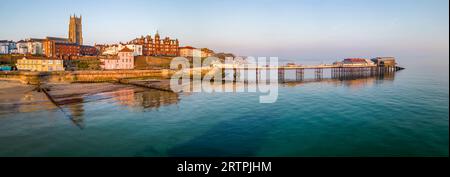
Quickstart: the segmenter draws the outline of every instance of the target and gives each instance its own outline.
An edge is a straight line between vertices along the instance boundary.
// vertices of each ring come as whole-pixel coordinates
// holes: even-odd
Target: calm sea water
[[[103,94],[86,97],[82,103],[71,104],[63,106],[66,112],[74,116],[74,120],[70,120],[58,109],[0,114],[0,156],[449,156],[449,89],[448,64],[426,67],[422,67],[418,64],[405,62],[407,69],[396,73],[395,77],[382,79],[370,78],[347,81],[328,81],[299,84],[280,84],[278,102],[271,104],[259,104],[259,93],[199,93],[178,95],[165,92],[155,91],[135,92],[131,90],[124,90],[114,93],[106,93],[114,96],[107,99],[99,99]]]

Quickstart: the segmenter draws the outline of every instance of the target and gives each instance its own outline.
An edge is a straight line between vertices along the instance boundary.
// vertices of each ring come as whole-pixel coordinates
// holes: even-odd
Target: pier
[[[342,80],[354,79],[368,77],[377,76],[390,75],[405,68],[397,66],[380,66],[376,65],[360,66],[354,66],[332,65],[310,65],[308,66],[283,66],[275,67],[271,66],[265,67],[226,67],[228,66],[223,67],[224,72],[233,70],[235,74],[234,73],[234,77],[237,81],[241,74],[241,72],[255,71],[255,72],[259,81],[261,71],[276,70],[278,71],[278,78],[279,82],[300,82],[305,80],[305,71],[312,71],[315,80],[321,80],[324,78],[328,78]],[[286,71],[295,71],[295,80],[290,80],[286,79]],[[326,73],[330,75],[326,75]]]

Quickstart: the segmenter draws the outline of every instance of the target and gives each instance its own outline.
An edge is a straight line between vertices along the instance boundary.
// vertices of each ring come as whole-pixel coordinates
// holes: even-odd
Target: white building
[[[117,55],[118,51],[118,45],[113,45],[105,47],[103,52],[102,55]]]
[[[16,43],[14,41],[0,40],[0,54],[10,54],[15,52],[16,48]]]
[[[0,44],[0,54],[8,54],[9,52],[9,46],[8,45],[4,45]]]
[[[28,41],[27,43],[28,49],[28,53],[34,55],[42,55],[43,53],[43,43],[39,41]]]
[[[20,40],[22,41],[18,41],[16,45],[17,51],[17,53],[22,54],[28,54],[28,45],[26,41]]]
[[[22,40],[18,42],[17,42],[16,46],[17,50],[17,53],[22,54],[43,55],[43,39],[35,39],[31,38],[24,41]]]
[[[199,49],[189,46],[185,46],[187,47],[181,47],[179,48],[180,54],[180,56],[185,57],[202,57],[202,53],[201,49]]]
[[[132,50],[133,50],[133,56],[138,56],[143,55],[143,47],[142,45],[130,44],[126,44],[128,45],[124,45],[128,48]],[[124,48],[123,46],[122,49]]]
[[[107,58],[101,58],[100,60],[102,64],[100,66],[101,68],[106,70],[123,69],[134,69],[134,56],[133,53],[135,52],[127,47],[125,47],[118,52],[117,57]]]
[[[120,50],[124,49],[126,47],[132,50],[133,50],[133,56],[138,56],[143,55],[143,47],[142,45],[130,44],[125,44],[127,45],[121,44],[117,44],[119,45],[112,45],[105,48],[103,53],[101,54],[104,55],[116,55],[118,54]]]

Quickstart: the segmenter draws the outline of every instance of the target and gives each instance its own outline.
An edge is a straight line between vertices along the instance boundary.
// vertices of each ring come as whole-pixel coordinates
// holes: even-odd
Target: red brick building
[[[46,40],[44,43],[44,54],[48,57],[52,57],[59,58],[68,59],[73,56],[94,56],[98,55],[98,51],[94,46],[79,45],[75,43],[70,43],[51,40]]]
[[[74,43],[63,42],[59,41],[51,40],[47,39],[44,43],[44,53],[47,57],[62,58],[67,58],[71,56],[79,56],[80,54],[80,46]]]
[[[92,46],[82,45],[80,47],[80,55],[85,56],[94,56],[98,55],[98,51],[96,47]]]
[[[171,39],[168,37],[161,39],[159,33],[157,32],[154,38],[154,39],[149,35],[140,37],[128,42],[128,44],[132,44],[141,45],[143,46],[143,52],[142,52],[144,56],[178,56],[179,54],[179,43],[178,39]]]

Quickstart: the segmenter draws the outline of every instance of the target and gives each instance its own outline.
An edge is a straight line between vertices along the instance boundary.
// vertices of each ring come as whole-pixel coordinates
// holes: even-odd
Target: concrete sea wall
[[[25,84],[37,84],[51,82],[49,83],[66,82],[98,82],[119,81],[120,79],[133,78],[146,78],[150,77],[154,78],[165,79],[169,78],[174,72],[170,70],[162,69],[160,70],[125,70],[103,71],[73,71],[51,72],[40,72],[20,71],[0,72],[0,79],[11,80],[18,80]]]

